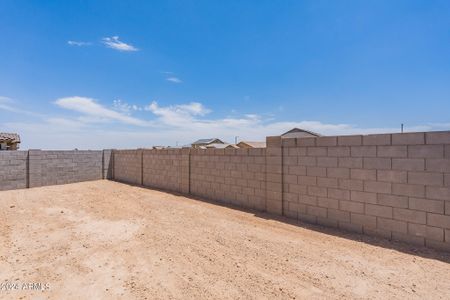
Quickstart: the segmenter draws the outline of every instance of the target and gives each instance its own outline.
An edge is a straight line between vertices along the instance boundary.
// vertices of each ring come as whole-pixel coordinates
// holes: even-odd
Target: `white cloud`
[[[56,149],[89,149],[149,147],[156,144],[163,145],[187,144],[199,138],[217,137],[230,142],[234,141],[234,136],[239,136],[241,140],[265,140],[266,136],[279,135],[288,130],[297,127],[317,132],[326,135],[337,135],[399,132],[399,128],[382,127],[378,128],[367,128],[345,123],[328,123],[317,121],[277,121],[270,118],[255,114],[218,118],[208,118],[209,109],[199,102],[192,102],[184,104],[161,106],[155,101],[144,108],[137,105],[127,103],[121,100],[116,100],[110,109],[92,98],[80,97],[67,97],[58,99],[54,102],[60,107],[78,114],[74,116],[42,116],[39,122],[32,121],[18,122],[6,122],[2,123],[2,129],[20,133],[23,141],[22,149],[33,148]],[[446,130],[450,129],[450,124],[445,123],[439,124],[429,124],[407,127],[404,131],[417,131]],[[134,117],[134,113],[145,114],[150,114],[149,121]],[[5,97],[0,97],[0,105],[12,101]]]
[[[100,104],[95,100],[91,98],[75,96],[73,97],[69,97],[57,99],[55,102],[55,104],[62,108],[74,111],[81,113],[84,118],[79,119],[85,122],[89,122],[104,121],[113,120],[121,122],[126,124],[140,126],[147,126],[150,124],[148,122],[129,116],[125,114],[105,107]]]
[[[167,81],[174,83],[182,83],[182,80],[176,77],[173,76],[171,77],[166,78]]]
[[[41,116],[43,115],[28,110],[22,109],[18,107],[16,101],[8,97],[2,96],[0,96],[0,110],[3,110],[18,114],[23,114],[31,116]]]
[[[77,41],[70,40],[66,42],[68,43],[67,44],[71,46],[80,46],[78,47],[85,46],[89,46],[93,44],[89,42]]]
[[[103,44],[104,44],[108,47],[116,50],[125,52],[134,51],[138,51],[139,49],[130,44],[127,44],[121,41],[120,41],[118,36],[115,36],[111,37],[106,37],[102,39]]]

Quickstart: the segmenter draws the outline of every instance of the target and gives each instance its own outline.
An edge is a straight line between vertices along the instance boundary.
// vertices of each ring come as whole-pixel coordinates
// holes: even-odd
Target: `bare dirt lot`
[[[290,224],[284,219],[275,220],[266,215],[259,215],[184,197],[108,181],[90,182],[13,191],[0,192],[0,279],[3,283],[0,298],[105,299],[130,298],[140,299],[231,298],[271,299],[276,298],[393,298],[442,299],[450,297],[450,268],[449,255],[427,249],[415,249],[409,246],[352,234],[337,235],[338,231],[303,225]],[[43,283],[42,291],[22,289],[25,283]]]

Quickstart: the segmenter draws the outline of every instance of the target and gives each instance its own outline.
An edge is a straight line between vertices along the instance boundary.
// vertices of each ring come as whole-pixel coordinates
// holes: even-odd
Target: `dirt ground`
[[[108,181],[94,181],[84,183],[0,192],[0,298],[45,299],[115,299],[119,298],[142,299],[264,299],[363,298],[442,299],[450,297],[450,260],[447,254],[426,249],[415,249],[409,246],[352,234],[341,234],[337,231],[314,226],[289,224],[286,219],[275,220],[266,215],[261,215],[171,194]]]

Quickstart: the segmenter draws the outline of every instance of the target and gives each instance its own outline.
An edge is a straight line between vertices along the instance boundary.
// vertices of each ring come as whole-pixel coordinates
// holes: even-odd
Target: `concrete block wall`
[[[6,190],[26,188],[27,186],[28,151],[0,151],[0,190]]]
[[[283,214],[292,218],[372,235],[376,235],[420,245],[450,250],[450,132],[429,132],[424,133],[384,134],[291,139],[283,139]]]
[[[113,173],[114,179],[123,182],[133,184],[137,184],[142,185],[143,174],[142,169],[142,161],[143,151],[139,149],[137,150],[113,150]]]
[[[182,192],[182,159],[183,161],[182,153],[182,149],[169,149],[167,150],[144,150],[143,155],[143,185],[146,186],[178,192]]]
[[[103,151],[53,151],[29,150],[29,187],[35,187],[71,183],[102,179],[103,177]]]
[[[216,201],[259,210],[265,210],[266,184],[266,149],[192,149],[190,153],[190,193],[199,196]]]
[[[111,150],[95,151],[52,151],[31,150],[27,151],[0,151],[0,190],[5,190],[44,186],[79,182],[84,181],[112,178],[112,169]]]

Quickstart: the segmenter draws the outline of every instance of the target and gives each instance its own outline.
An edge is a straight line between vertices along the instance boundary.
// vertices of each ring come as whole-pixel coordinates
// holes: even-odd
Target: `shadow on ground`
[[[220,206],[253,214],[255,217],[267,220],[272,220],[299,227],[329,235],[351,240],[358,242],[369,244],[373,246],[385,248],[411,255],[423,257],[424,258],[438,260],[450,264],[450,253],[444,251],[426,247],[424,246],[418,246],[395,240],[381,237],[365,235],[360,233],[351,232],[332,227],[328,227],[321,225],[308,223],[283,216],[279,216],[247,208],[240,207],[229,203],[220,202],[190,194],[185,194],[162,189],[159,188],[143,186],[124,182],[120,182],[120,183],[136,187],[154,190],[170,194],[172,195],[185,197],[194,200]]]

